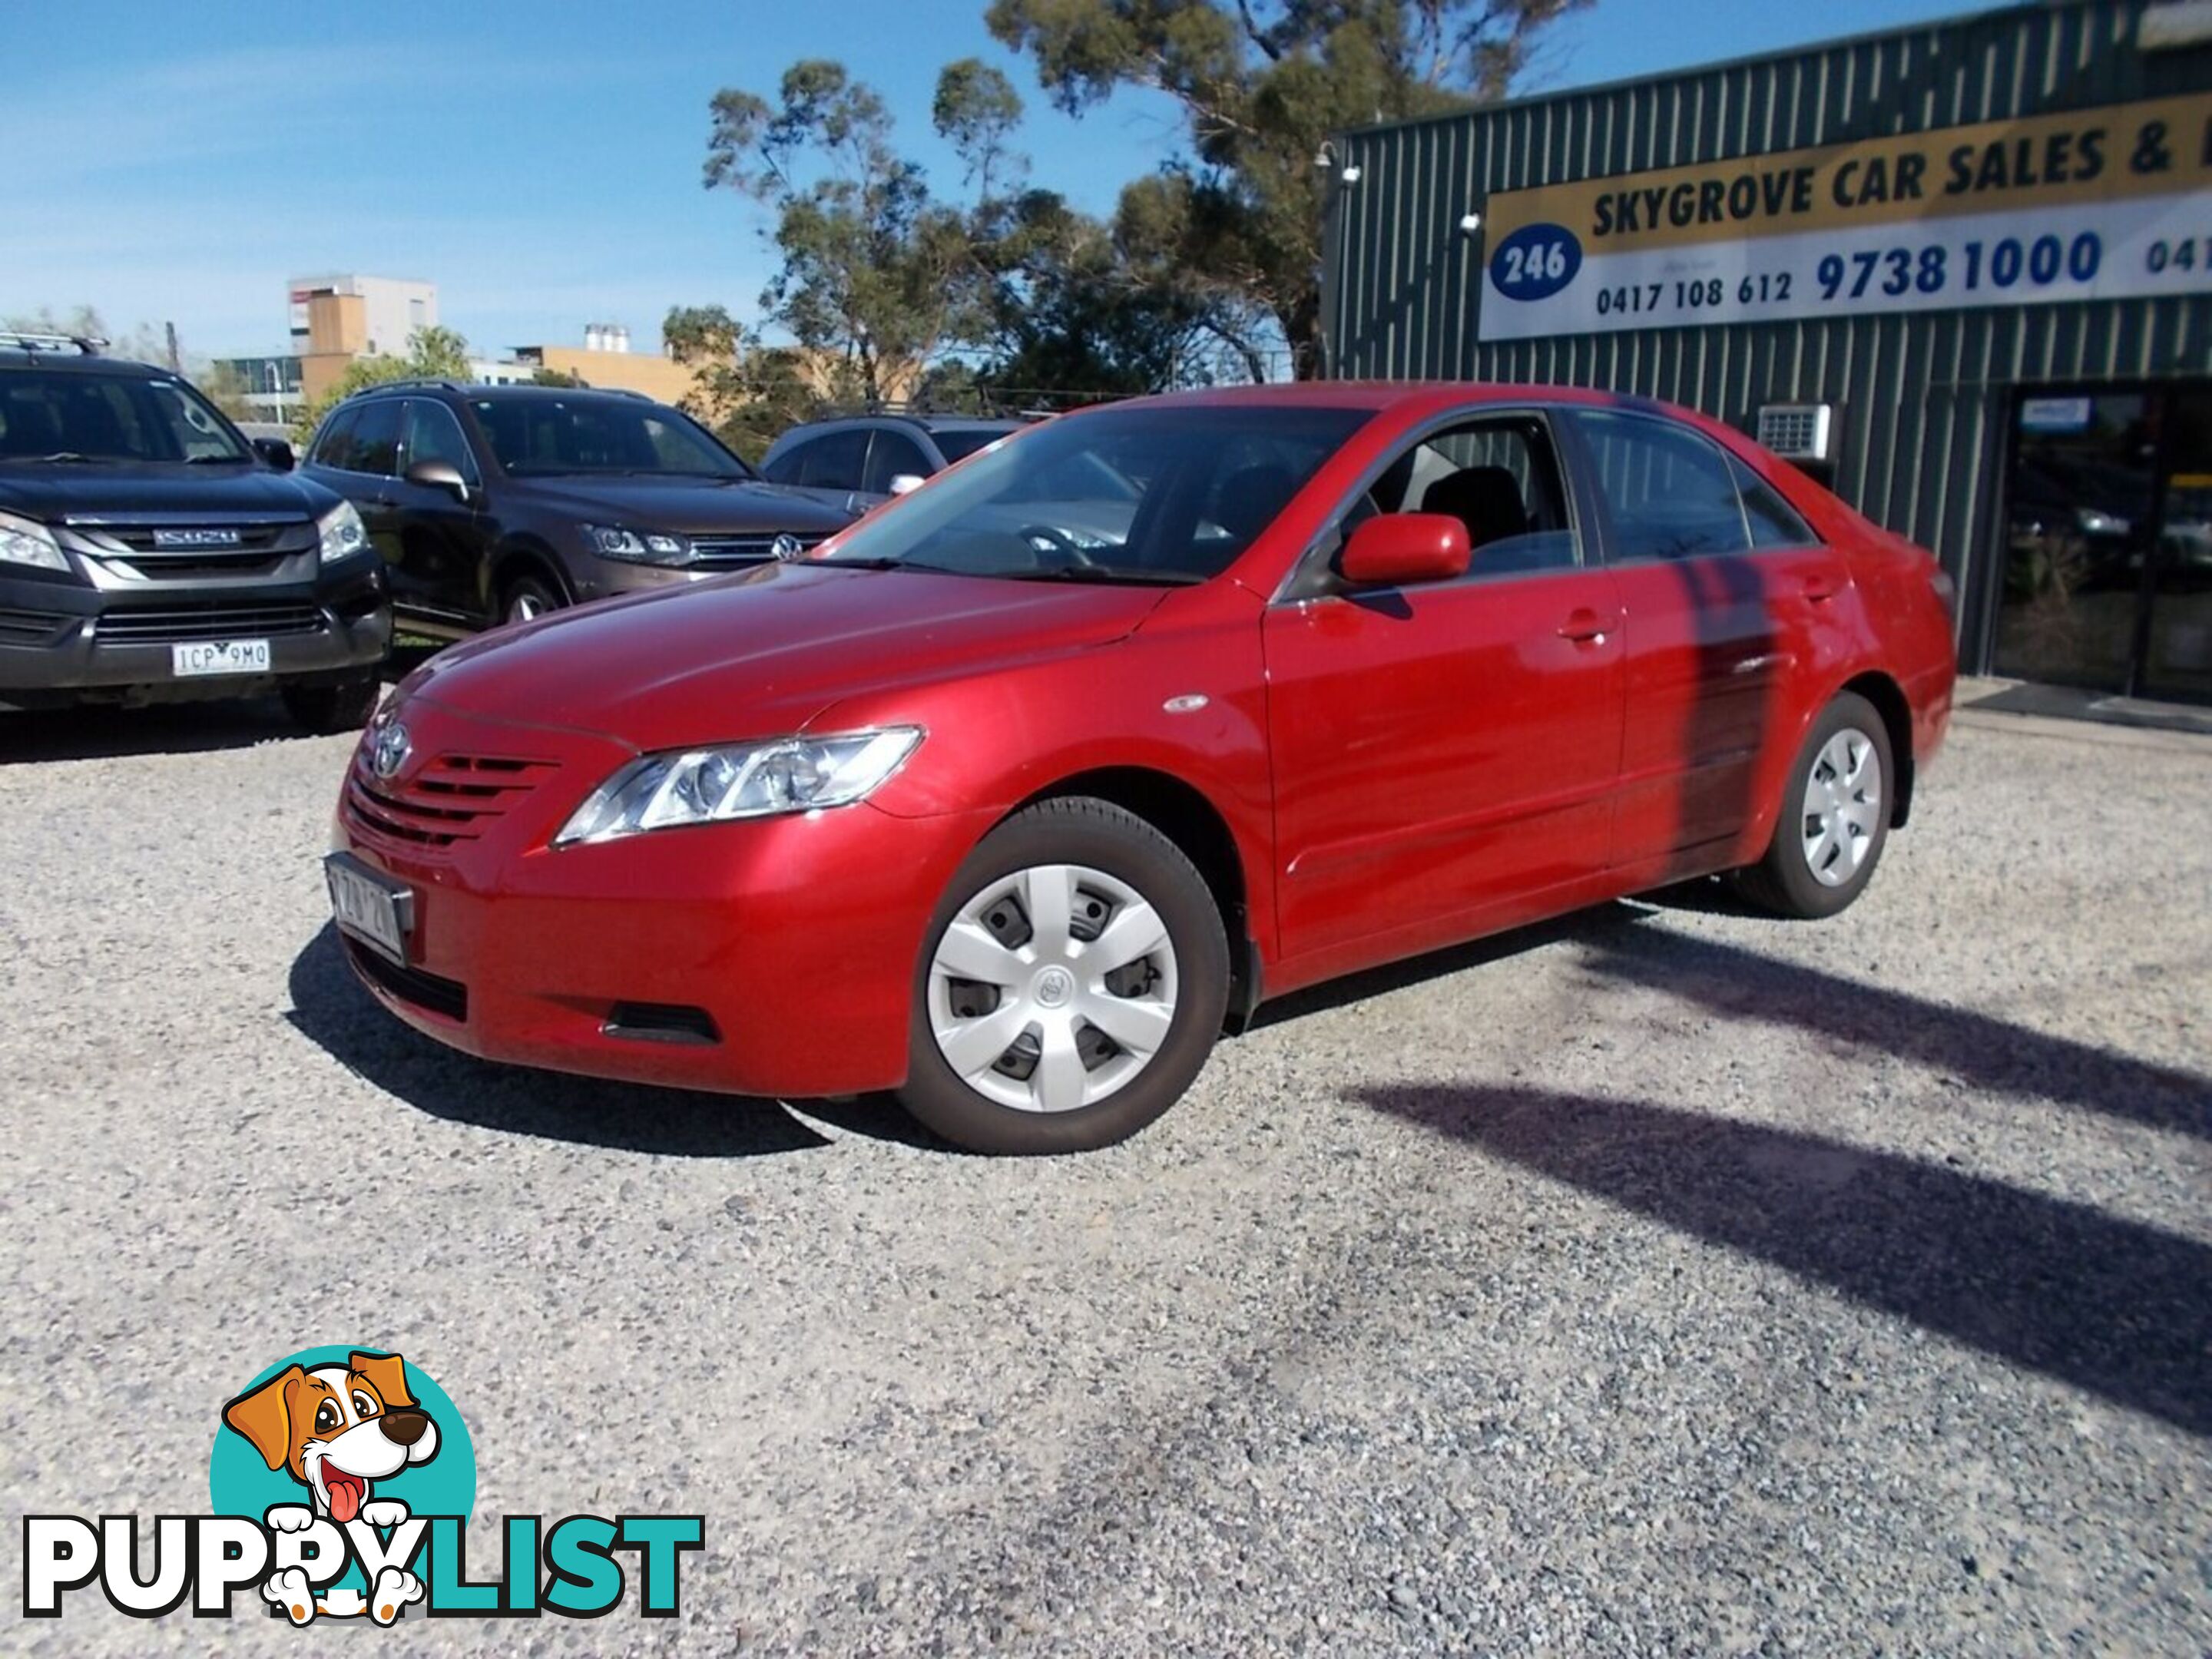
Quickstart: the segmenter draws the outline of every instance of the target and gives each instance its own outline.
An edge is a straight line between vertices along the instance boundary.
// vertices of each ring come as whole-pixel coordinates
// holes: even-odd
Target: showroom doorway
[[[2038,389],[2014,398],[2009,426],[2002,584],[1996,622],[1992,669],[2002,676],[2147,698],[2212,702],[2212,384]]]

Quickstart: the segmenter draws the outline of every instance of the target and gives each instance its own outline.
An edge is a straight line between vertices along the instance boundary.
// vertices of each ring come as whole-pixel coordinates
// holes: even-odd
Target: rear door
[[[1776,746],[1796,742],[1810,685],[1847,647],[1838,619],[1852,605],[1849,566],[1840,552],[1823,545],[1782,498],[1747,465],[1703,434],[1664,415],[1585,409],[1571,417],[1604,519],[1603,544],[1625,613],[1626,698],[1614,855],[1616,863],[1689,870],[1706,866],[1759,816],[1761,759]]]
[[[1458,417],[1403,447],[1344,514],[1341,534],[1375,513],[1439,510],[1463,519],[1474,549],[1468,574],[1457,581],[1395,589],[1325,592],[1276,604],[1265,617],[1270,737],[1275,768],[1279,925],[1285,957],[1326,956],[1328,971],[1479,931],[1491,920],[1601,878],[1607,862],[1622,720],[1623,657],[1613,578],[1595,559],[1561,479],[1548,419],[1536,412]]]

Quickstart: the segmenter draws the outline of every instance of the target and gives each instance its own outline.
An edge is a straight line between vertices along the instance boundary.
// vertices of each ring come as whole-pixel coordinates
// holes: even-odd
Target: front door
[[[480,506],[481,471],[454,416],[445,405],[426,398],[406,400],[400,475],[387,484],[387,500],[396,518],[402,553],[395,579],[395,596],[404,608],[418,615],[471,623],[492,619],[492,599],[486,591],[487,521]],[[465,502],[445,487],[412,483],[404,471],[419,461],[447,461],[458,470],[473,493]]]
[[[1601,875],[1605,868],[1620,732],[1622,653],[1613,577],[1587,560],[1544,420],[1533,416],[1470,420],[1431,434],[1401,453],[1345,518],[1344,532],[1377,511],[1447,511],[1468,522],[1474,551],[1469,574],[1458,581],[1382,591],[1329,592],[1274,605],[1264,623],[1275,783],[1279,931],[1286,958],[1333,952],[1334,963],[1385,957],[1481,927],[1483,915]]]

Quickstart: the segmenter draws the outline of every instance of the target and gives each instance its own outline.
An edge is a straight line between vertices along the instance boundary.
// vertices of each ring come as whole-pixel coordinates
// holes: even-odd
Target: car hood
[[[588,477],[544,477],[528,479],[538,502],[589,523],[606,522],[626,528],[684,533],[783,532],[821,536],[845,526],[854,515],[794,490],[756,480],[639,476]]]
[[[605,733],[642,750],[794,732],[845,698],[1105,645],[1130,633],[1170,590],[1028,582],[798,562],[769,565],[705,583],[609,600],[493,633],[441,653],[409,679],[402,691],[480,718]]]
[[[175,515],[199,519],[228,513],[267,515],[275,512],[307,519],[335,507],[337,497],[308,481],[258,466],[192,466],[179,465],[58,464],[44,466],[0,464],[0,507],[52,522],[88,523],[116,519],[136,520]]]

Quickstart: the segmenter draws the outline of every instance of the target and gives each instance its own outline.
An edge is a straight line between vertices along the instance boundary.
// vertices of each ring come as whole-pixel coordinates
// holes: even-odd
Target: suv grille
[[[0,645],[41,647],[53,643],[73,618],[64,614],[0,609]]]
[[[413,848],[443,851],[478,839],[496,821],[558,769],[556,762],[441,754],[426,763],[415,775],[403,781],[376,779],[360,758],[349,770],[343,800],[344,813],[350,827]]]
[[[771,532],[755,535],[692,538],[695,566],[709,568],[732,568],[774,562],[777,556],[774,550],[779,533]],[[793,535],[802,551],[810,551],[829,538],[824,534],[811,532]]]
[[[327,624],[323,611],[311,604],[213,604],[179,606],[117,606],[99,617],[94,623],[97,638],[123,643],[185,643],[230,638],[301,635],[319,632]]]
[[[155,580],[210,575],[244,576],[271,573],[286,554],[313,544],[313,526],[303,522],[251,524],[218,526],[236,535],[233,546],[168,548],[157,545],[157,536],[170,530],[209,528],[202,526],[100,526],[106,537],[130,550],[130,564]]]

